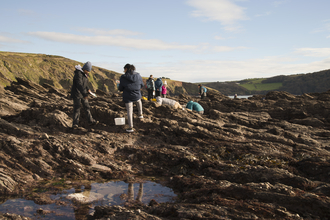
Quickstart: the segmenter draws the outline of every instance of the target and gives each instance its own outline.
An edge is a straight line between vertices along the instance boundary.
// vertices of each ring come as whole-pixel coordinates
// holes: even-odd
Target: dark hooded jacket
[[[157,78],[157,80],[155,82],[155,88],[157,91],[157,88],[160,93],[162,90],[163,83],[161,79],[162,78]]]
[[[71,91],[71,98],[83,98],[88,96],[88,89],[89,91],[88,83],[88,79],[84,72],[83,71],[80,65],[75,66],[76,69],[74,73],[73,83]]]
[[[144,84],[143,83],[142,78],[139,73],[135,72],[130,72],[128,71],[120,77],[120,81],[119,88],[120,91],[123,91],[123,101],[126,103],[133,102],[138,100],[141,99],[141,93],[140,89],[143,88]]]

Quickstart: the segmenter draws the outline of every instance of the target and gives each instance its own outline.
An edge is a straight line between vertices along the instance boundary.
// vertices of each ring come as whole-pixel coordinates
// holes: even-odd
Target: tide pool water
[[[51,196],[52,200],[66,201],[67,205],[63,206],[54,204],[46,205],[39,205],[30,200],[28,200],[21,198],[2,199],[2,204],[0,204],[0,212],[17,214],[34,219],[41,219],[48,220],[52,219],[61,220],[83,219],[83,217],[93,212],[95,206],[102,205],[121,205],[130,200],[137,200],[147,205],[153,199],[159,203],[168,202],[173,202],[176,196],[171,189],[155,182],[149,181],[145,181],[141,183],[127,183],[123,181],[110,181],[112,182],[98,183],[92,183],[90,189],[83,189],[82,192],[75,193],[75,189],[70,189],[56,195]],[[75,210],[72,205],[71,195],[76,195],[81,194],[87,201],[86,205],[81,205]],[[45,211],[40,213],[40,209]]]
[[[252,97],[252,95],[240,95],[242,96],[238,95],[237,98],[241,98],[242,100],[242,98],[247,99],[250,97]],[[229,96],[227,97],[234,98],[234,96],[233,96]]]

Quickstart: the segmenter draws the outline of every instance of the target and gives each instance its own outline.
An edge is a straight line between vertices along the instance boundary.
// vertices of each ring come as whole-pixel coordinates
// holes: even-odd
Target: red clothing
[[[167,89],[163,84],[162,89],[162,93],[161,94],[165,95],[167,91]]]

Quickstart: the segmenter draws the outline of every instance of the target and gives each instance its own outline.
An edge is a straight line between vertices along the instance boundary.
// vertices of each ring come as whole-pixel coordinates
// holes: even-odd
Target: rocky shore
[[[76,187],[77,181],[122,179],[128,181],[134,181],[142,176],[153,176],[165,178],[164,185],[173,189],[177,196],[174,203],[159,203],[152,201],[147,205],[137,202],[126,203],[125,206],[96,206],[93,214],[87,214],[81,219],[253,219],[330,219],[330,91],[297,96],[284,92],[271,92],[264,96],[254,96],[247,99],[232,99],[213,90],[208,92],[208,96],[204,99],[182,95],[170,98],[184,104],[191,100],[199,102],[205,109],[204,115],[168,106],[160,106],[155,102],[143,100],[144,119],[139,119],[134,111],[134,133],[126,133],[124,127],[114,125],[114,118],[126,116],[126,110],[120,94],[107,94],[101,91],[96,91],[97,97],[90,98],[92,116],[101,123],[94,126],[89,126],[82,110],[80,129],[71,130],[73,106],[66,91],[59,90],[49,84],[38,85],[26,80],[19,79],[0,92],[0,191],[2,195],[21,195],[40,204],[60,202],[50,199],[49,195],[61,189],[49,187],[47,193],[40,193],[30,190],[50,180],[65,180],[63,185]],[[24,217],[9,213],[0,215],[1,219],[24,219]]]

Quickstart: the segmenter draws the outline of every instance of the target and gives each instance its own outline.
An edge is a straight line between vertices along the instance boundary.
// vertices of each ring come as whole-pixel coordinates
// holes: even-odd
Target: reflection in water
[[[87,216],[90,213],[91,207],[89,204],[82,204],[84,205],[79,205],[74,208],[74,210],[75,220],[84,220],[86,215]],[[83,191],[85,197],[89,198],[91,191],[92,190],[85,190],[84,193]],[[78,193],[76,189],[75,191],[77,193]],[[89,184],[89,186],[88,189],[90,186]],[[86,189],[86,185],[85,188]]]
[[[227,96],[230,98],[234,99],[236,94],[236,98],[243,99],[249,99],[247,98],[254,96],[252,95],[238,95],[237,97],[236,93],[234,96]]]
[[[133,183],[129,183],[128,186],[128,201],[132,200],[130,201],[134,200],[134,190]],[[136,200],[140,202],[142,202],[143,188],[143,183],[140,183],[139,188],[138,194]]]
[[[134,200],[134,192],[133,183],[129,183],[128,186],[128,202],[130,200]]]
[[[0,206],[0,212],[5,213],[12,213],[20,215],[31,218],[32,219],[42,219],[46,220],[48,219],[65,220],[69,220],[76,219],[74,211],[72,207],[68,206],[62,206],[60,207],[55,204],[43,205],[39,205],[30,200],[26,200],[21,198],[15,198],[17,199],[12,199],[8,200],[2,204]],[[37,210],[41,210],[40,209],[49,211],[49,214],[37,213]]]
[[[172,201],[175,196],[176,196],[170,188],[162,186],[163,185],[150,181],[134,183],[127,183],[123,181],[110,181],[112,182],[100,183],[93,183],[86,188],[76,189],[72,188],[67,190],[60,194],[52,195],[50,199],[67,202],[67,205],[58,205],[54,204],[44,205],[39,205],[30,200],[26,200],[23,198],[11,198],[3,199],[0,205],[0,212],[5,213],[7,212],[21,215],[35,219],[39,219],[48,220],[52,219],[61,220],[73,220],[86,219],[87,215],[93,212],[95,206],[102,205],[122,205],[126,202],[131,201],[141,202],[147,204],[153,199],[159,203]],[[80,193],[87,197],[88,203],[83,205],[74,204],[66,199],[65,199],[69,194],[73,194],[75,193]],[[38,208],[48,212],[43,213],[37,213]],[[138,193],[134,196],[134,191]],[[66,204],[63,202],[63,203],[59,202],[58,204]]]
[[[75,220],[81,220],[86,219],[86,216],[90,214],[91,209],[90,205],[83,205],[76,207],[74,210]]]
[[[143,183],[140,183],[140,186],[137,199],[138,201],[142,202],[143,187]]]

